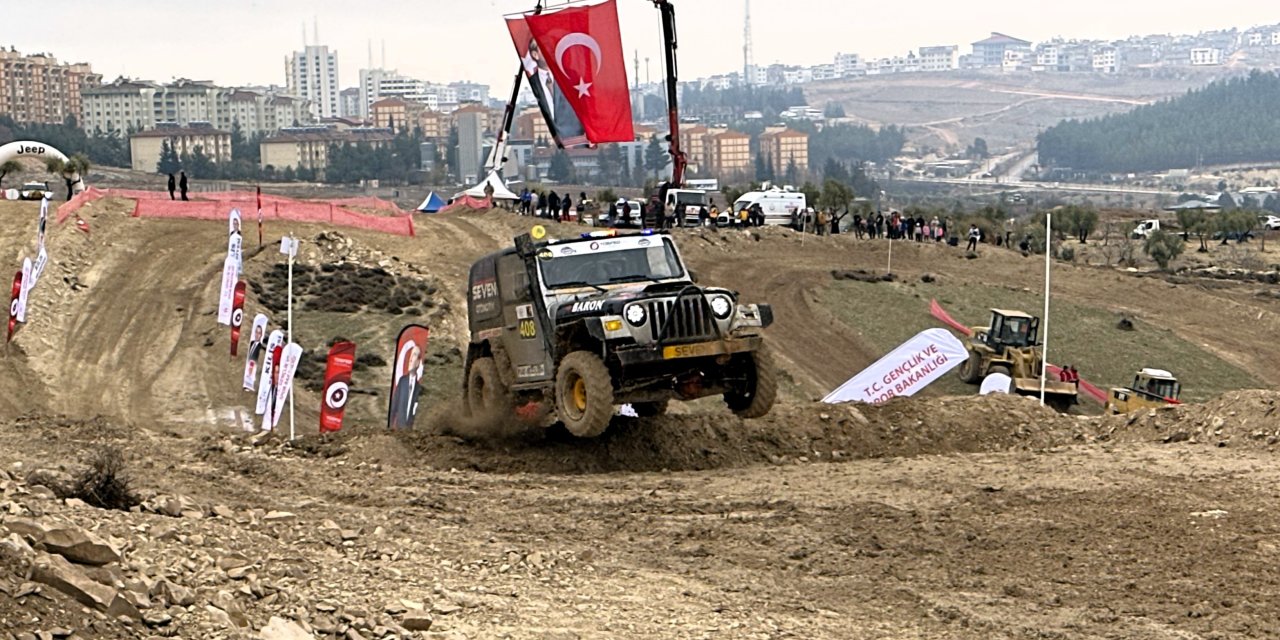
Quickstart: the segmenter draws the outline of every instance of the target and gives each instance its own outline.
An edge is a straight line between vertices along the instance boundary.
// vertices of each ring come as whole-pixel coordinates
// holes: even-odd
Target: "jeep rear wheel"
[[[606,431],[614,412],[614,396],[611,378],[608,370],[598,356],[586,351],[574,351],[563,358],[557,371],[556,382],[556,405],[558,416],[568,431],[577,437],[595,437]]]
[[[759,349],[745,356],[741,364],[745,367],[747,380],[743,389],[724,394],[724,400],[731,411],[741,418],[749,419],[762,417],[770,411],[776,398],[776,376],[772,359],[765,346],[761,345]]]
[[[472,416],[499,415],[505,412],[509,413],[511,408],[511,399],[507,388],[499,376],[497,365],[492,357],[482,357],[472,362],[468,375],[467,396],[467,407]]]

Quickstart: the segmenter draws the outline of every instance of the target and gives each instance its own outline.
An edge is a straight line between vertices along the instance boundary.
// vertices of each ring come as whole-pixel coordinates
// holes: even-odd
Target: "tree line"
[[[1065,167],[1080,171],[1135,172],[1231,163],[1280,160],[1280,74],[1255,70],[1246,76],[1219,80],[1179,97],[1140,107],[1128,112],[1084,120],[1067,120],[1044,131],[1037,140],[1040,162],[1047,166]]]
[[[34,123],[18,123],[10,115],[0,115],[0,145],[17,140],[35,140],[57,148],[68,156],[82,155],[96,166],[130,167],[130,155],[128,136],[135,132],[131,129],[122,136],[119,131],[103,132],[99,129],[89,133],[80,128],[74,116],[69,116],[60,124]]]

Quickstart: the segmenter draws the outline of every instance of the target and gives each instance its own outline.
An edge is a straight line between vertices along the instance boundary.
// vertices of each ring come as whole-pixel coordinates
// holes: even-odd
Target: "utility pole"
[[[743,81],[745,86],[752,86],[754,83],[753,72],[753,62],[752,39],[750,17],[750,0],[744,0],[745,4],[744,11],[743,60],[744,58],[743,75]]]

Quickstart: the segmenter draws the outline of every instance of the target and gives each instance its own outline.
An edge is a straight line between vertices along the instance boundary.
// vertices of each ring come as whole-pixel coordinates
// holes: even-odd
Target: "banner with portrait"
[[[284,341],[285,333],[279,329],[272,331],[263,352],[263,359],[256,403],[255,414],[260,415],[266,414],[273,387],[273,363],[272,356]]]
[[[240,281],[236,283],[233,295],[233,306],[231,326],[230,345],[230,356],[235,357],[238,353],[238,346],[243,318],[243,308],[246,294],[244,281]]]
[[[388,411],[388,428],[393,430],[398,429],[412,429],[420,408],[421,382],[430,329],[421,325],[411,324],[405,326],[398,336],[392,370],[392,377]]]
[[[243,377],[243,389],[250,392],[255,389],[257,373],[261,363],[263,354],[267,346],[266,341],[267,337],[266,330],[269,321],[266,315],[261,313],[256,315],[252,326],[249,347],[247,354]]]

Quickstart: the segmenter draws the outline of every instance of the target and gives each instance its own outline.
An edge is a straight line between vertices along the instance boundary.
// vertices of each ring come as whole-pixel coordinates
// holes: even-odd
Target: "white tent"
[[[496,171],[492,171],[488,175],[485,180],[474,187],[454,195],[454,200],[464,195],[474,198],[481,199],[485,197],[486,186],[491,186],[494,200],[519,200],[519,197],[507,188],[503,181],[498,175]]]

